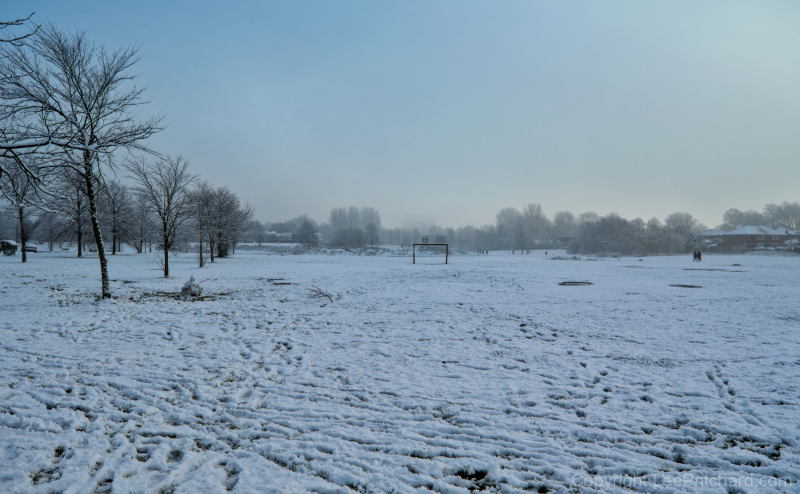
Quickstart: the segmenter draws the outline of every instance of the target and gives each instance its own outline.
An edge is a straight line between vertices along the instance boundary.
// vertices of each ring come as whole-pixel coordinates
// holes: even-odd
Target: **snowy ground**
[[[39,252],[24,266],[17,257],[0,258],[0,493],[429,492],[800,492],[800,444],[800,256],[779,255],[705,256],[702,263],[691,263],[691,256],[553,261],[539,252],[528,255],[452,256],[448,266],[439,258],[423,258],[414,266],[408,257],[337,255],[280,256],[248,251],[198,270],[191,255],[172,260],[173,279],[161,279],[153,255],[113,255],[110,264],[115,299],[100,302],[97,259],[73,259],[72,254]],[[191,302],[170,298],[191,275],[205,279],[205,299]],[[307,297],[312,284],[342,297],[332,302]],[[589,281],[591,286],[559,286],[562,281]]]

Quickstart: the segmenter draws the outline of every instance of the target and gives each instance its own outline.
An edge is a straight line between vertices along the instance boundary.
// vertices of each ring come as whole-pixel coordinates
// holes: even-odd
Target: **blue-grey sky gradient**
[[[260,220],[279,221],[304,213],[323,221],[333,206],[376,206],[388,228],[425,217],[444,226],[491,223],[499,209],[538,201],[549,216],[559,210],[662,219],[671,212],[688,211],[710,227],[720,223],[726,208],[759,209],[766,203],[800,199],[800,2],[638,2],[290,1],[168,2],[143,0],[132,2],[34,0],[3,3],[3,19],[16,18],[36,10],[35,22],[51,21],[66,30],[86,30],[88,37],[111,47],[140,44],[142,59],[136,67],[150,103],[142,108],[142,115],[163,114],[169,127],[150,141],[155,150],[189,158],[195,171],[215,184],[228,186],[253,205]]]

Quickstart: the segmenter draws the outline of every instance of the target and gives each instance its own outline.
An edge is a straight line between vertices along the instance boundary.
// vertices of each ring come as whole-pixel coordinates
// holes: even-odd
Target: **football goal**
[[[449,244],[443,243],[428,243],[427,238],[423,238],[423,243],[416,243],[412,244],[412,263],[416,264],[416,255],[417,251],[421,252],[441,252],[441,247],[444,247],[445,259],[445,264],[448,264],[449,252]]]

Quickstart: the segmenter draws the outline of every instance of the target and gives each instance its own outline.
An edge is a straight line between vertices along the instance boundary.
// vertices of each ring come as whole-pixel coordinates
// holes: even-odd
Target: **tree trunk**
[[[105,255],[103,241],[99,222],[97,216],[96,198],[92,178],[93,178],[91,170],[87,169],[84,176],[87,188],[87,196],[89,204],[90,218],[96,246],[100,263],[102,294],[102,299],[111,298],[110,285],[107,264],[107,259]],[[91,167],[90,157],[85,156],[86,165]],[[88,155],[88,151],[84,154]]]
[[[168,237],[166,231],[166,226],[163,236],[164,261],[164,276],[166,279],[169,275],[169,266],[168,261],[169,255]]]
[[[203,246],[202,236],[201,234],[199,245],[199,266],[200,268],[204,267]]]
[[[82,229],[79,223],[79,226],[77,230],[77,257],[82,257]]]
[[[26,233],[24,227],[24,207],[20,206],[18,208],[19,229],[20,235],[20,244],[22,252],[21,261],[23,263],[27,262],[26,249],[25,251],[26,241]]]
[[[117,246],[116,239],[116,234],[115,232],[112,236],[112,255],[115,255],[116,253],[116,244]]]

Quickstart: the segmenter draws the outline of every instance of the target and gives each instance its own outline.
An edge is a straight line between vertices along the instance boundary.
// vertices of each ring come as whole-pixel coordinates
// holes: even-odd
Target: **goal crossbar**
[[[445,264],[448,264],[449,250],[449,244],[443,243],[413,243],[412,246],[412,263],[415,263],[415,255],[417,246],[423,246],[427,247],[432,246],[443,246],[446,248],[445,253],[446,254],[445,259]]]

